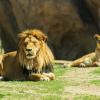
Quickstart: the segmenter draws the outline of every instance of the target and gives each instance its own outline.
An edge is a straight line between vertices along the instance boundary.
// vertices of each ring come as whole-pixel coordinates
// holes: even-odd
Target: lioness
[[[90,65],[90,67],[94,66],[98,66],[96,67],[100,66],[100,35],[96,34],[94,37],[96,40],[96,47],[95,52],[93,52],[82,57],[74,61],[69,64],[68,65],[68,66],[77,67],[89,67]]]

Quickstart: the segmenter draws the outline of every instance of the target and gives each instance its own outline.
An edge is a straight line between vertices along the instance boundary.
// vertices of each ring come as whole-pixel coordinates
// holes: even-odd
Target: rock
[[[32,28],[36,28],[40,29],[47,34],[49,39],[48,42],[48,43],[52,50],[54,54],[56,59],[74,59],[79,57],[82,56],[82,55],[94,50],[95,46],[95,43],[93,37],[94,33],[91,32],[93,31],[97,31],[97,30],[94,23],[87,21],[91,19],[91,17],[89,16],[87,17],[88,14],[84,12],[82,16],[81,14],[82,11],[86,12],[88,11],[84,9],[82,1],[78,0],[10,0],[4,1],[6,0],[1,0],[0,3],[0,23],[1,33],[2,46],[4,47],[5,51],[6,52],[14,50],[18,49],[17,48],[17,42],[18,44],[17,33],[18,33],[24,30]],[[80,8],[80,3],[82,8],[81,10]],[[83,16],[86,16],[86,17],[83,18]],[[87,18],[89,19],[84,19]]]
[[[94,18],[97,25],[97,27],[98,25],[100,29],[100,1],[98,0],[85,0],[85,1],[87,5],[87,6],[91,12],[92,16],[93,14],[93,18]]]

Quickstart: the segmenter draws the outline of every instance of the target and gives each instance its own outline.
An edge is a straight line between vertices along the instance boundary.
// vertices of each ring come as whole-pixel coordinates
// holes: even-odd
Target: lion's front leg
[[[52,73],[45,73],[41,74],[35,73],[33,73],[27,77],[27,80],[32,81],[45,81],[54,80],[55,79],[55,75]]]
[[[28,81],[49,81],[50,80],[49,77],[45,76],[46,75],[35,73],[30,74],[27,78]]]
[[[43,75],[48,77],[50,80],[54,80],[55,78],[55,74],[51,72],[49,73],[43,73]]]
[[[93,63],[93,66],[96,67],[100,67],[100,62],[98,61],[97,61]]]

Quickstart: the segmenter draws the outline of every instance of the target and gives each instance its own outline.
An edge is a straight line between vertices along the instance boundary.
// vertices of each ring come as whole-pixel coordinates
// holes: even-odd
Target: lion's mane
[[[18,59],[20,63],[23,67],[26,67],[26,68],[27,69],[31,69],[29,68],[27,68],[27,67],[30,67],[31,66],[33,70],[34,71],[43,72],[47,71],[46,72],[50,71],[51,73],[53,70],[53,66],[52,66],[54,59],[54,57],[51,51],[47,45],[45,41],[47,40],[47,36],[39,30],[35,29],[33,30],[27,30],[23,32],[18,35],[20,40],[19,39],[18,54]],[[37,40],[41,42],[41,47],[37,54],[36,58],[35,58],[31,60],[27,60],[24,54],[22,49],[23,47],[23,43],[25,38],[29,37],[29,35],[31,35],[37,39]]]

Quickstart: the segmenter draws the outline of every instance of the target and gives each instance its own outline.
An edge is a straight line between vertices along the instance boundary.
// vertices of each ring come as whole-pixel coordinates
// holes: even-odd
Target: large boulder
[[[96,23],[99,28],[100,28],[100,0],[85,0],[86,3],[88,8],[89,8],[90,11],[93,16],[93,18],[94,18]]]
[[[18,33],[24,30],[32,28],[36,28],[40,29],[48,35],[49,39],[48,43],[52,50],[55,56],[55,58],[60,59],[74,59],[79,57],[86,53],[90,52],[90,51],[94,50],[95,44],[93,37],[94,33],[89,33],[96,30],[94,28],[95,25],[91,28],[90,23],[88,26],[88,22],[84,22],[84,21],[80,14],[81,10],[78,6],[81,5],[79,4],[78,4],[80,0],[6,0],[1,0],[0,3],[0,23],[2,44],[6,52],[18,49],[17,48],[17,42],[18,44],[17,33]],[[92,30],[93,31],[88,31],[90,30],[90,27]],[[86,14],[85,14],[86,16],[88,15]],[[80,1],[81,4],[82,6],[82,4]]]

